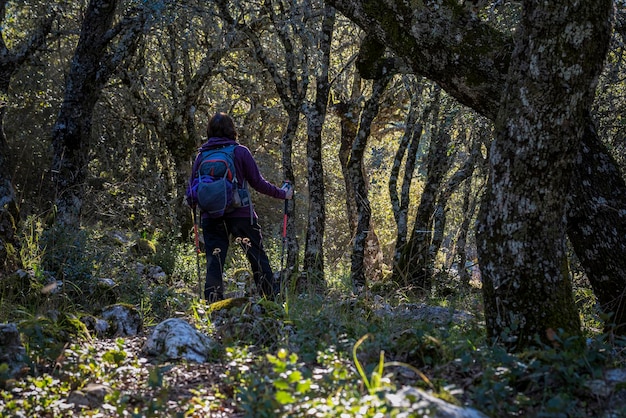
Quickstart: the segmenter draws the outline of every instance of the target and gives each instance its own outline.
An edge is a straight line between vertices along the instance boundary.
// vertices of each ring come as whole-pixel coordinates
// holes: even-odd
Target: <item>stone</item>
[[[12,323],[6,323],[4,324],[0,324],[0,365],[5,364],[9,367],[4,374],[4,376],[0,375],[1,378],[11,378],[16,376],[26,365],[26,351],[20,340],[20,335],[17,326]]]
[[[117,304],[104,308],[101,318],[109,323],[108,329],[111,336],[115,338],[119,337],[134,336],[140,333],[143,328],[143,321],[140,314],[136,308],[131,305],[121,304]]]
[[[147,355],[168,359],[182,359],[199,363],[206,362],[209,358],[211,352],[217,347],[217,343],[209,337],[201,333],[183,319],[175,318],[171,318],[162,322],[156,326],[147,340],[142,350]]]
[[[76,406],[81,406],[93,409],[100,407],[104,402],[105,396],[110,393],[112,393],[112,389],[106,385],[94,383],[90,383],[80,390],[72,391],[68,397],[67,402],[69,404],[73,404]]]
[[[401,388],[398,392],[385,395],[392,406],[406,410],[409,415],[398,415],[401,416],[427,416],[437,418],[486,418],[488,417],[476,409],[457,406],[436,397],[416,388],[406,386]]]

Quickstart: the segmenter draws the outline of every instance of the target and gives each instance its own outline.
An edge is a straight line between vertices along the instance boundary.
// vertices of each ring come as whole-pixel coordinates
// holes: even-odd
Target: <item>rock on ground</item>
[[[0,324],[0,364],[7,364],[8,368],[6,377],[14,377],[25,365],[25,361],[26,351],[20,340],[20,335],[16,324],[10,323],[3,324]]]
[[[201,363],[206,362],[209,358],[211,351],[217,347],[217,343],[209,337],[201,333],[184,320],[177,318],[171,318],[162,322],[155,327],[145,344],[142,351],[148,355],[162,357],[169,359],[184,359],[190,361]]]
[[[116,304],[108,307],[103,310],[102,317],[109,325],[108,329],[116,339],[118,337],[134,336],[140,333],[143,327],[143,321],[140,314],[137,309],[130,305]]]

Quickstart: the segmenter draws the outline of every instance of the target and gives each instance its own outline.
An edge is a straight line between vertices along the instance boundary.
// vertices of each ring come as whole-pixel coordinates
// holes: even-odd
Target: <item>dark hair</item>
[[[235,140],[237,139],[237,131],[235,127],[233,119],[228,115],[222,112],[218,112],[211,118],[208,124],[207,131],[207,138],[218,137],[225,138],[229,138]]]

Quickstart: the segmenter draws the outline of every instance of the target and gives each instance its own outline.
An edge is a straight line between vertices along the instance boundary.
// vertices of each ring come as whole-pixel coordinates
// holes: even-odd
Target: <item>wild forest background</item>
[[[35,280],[84,280],[104,274],[122,274],[116,260],[83,252],[75,234],[107,235],[120,230],[163,246],[194,245],[191,212],[182,202],[194,151],[203,142],[208,117],[220,110],[235,117],[241,142],[252,150],[266,179],[276,184],[289,179],[295,186],[296,198],[290,203],[285,265],[302,286],[319,291],[333,285],[356,291],[376,285],[423,294],[442,294],[481,285],[479,250],[475,230],[479,207],[487,190],[488,201],[497,200],[489,188],[488,174],[499,175],[489,160],[499,128],[494,128],[494,104],[471,106],[471,94],[454,84],[454,77],[469,79],[468,74],[430,70],[419,72],[398,44],[386,44],[378,26],[369,31],[349,2],[220,1],[0,1],[0,61],[1,124],[0,173],[2,277],[39,265]],[[600,70],[593,100],[588,107],[597,135],[621,174],[618,183],[624,184],[626,123],[624,116],[626,10],[622,1],[604,2],[608,51],[606,56],[588,58]],[[440,10],[455,12],[432,17],[433,29],[444,17],[483,26],[498,34],[498,42],[483,48],[512,53],[513,38],[529,25],[526,4],[514,1],[474,2],[443,1]],[[565,206],[538,208],[540,222],[558,227],[553,237],[529,225],[522,240],[540,239],[566,251],[567,270],[556,286],[571,293],[572,285],[589,288],[588,273],[564,231]],[[253,198],[275,270],[281,265],[283,203],[255,194]],[[545,264],[530,256],[509,273],[529,282],[548,273],[536,270]],[[529,172],[529,177],[572,176],[573,169],[560,170],[560,159],[549,154],[538,172]],[[601,219],[623,250],[623,206],[618,206],[619,223]],[[515,327],[497,322],[489,293],[485,309],[495,316],[486,322],[493,336]],[[29,240],[46,236],[44,262],[28,252]],[[508,260],[485,244],[485,266]],[[614,294],[600,303],[610,312],[623,311]],[[409,12],[428,17],[433,2],[420,2]],[[528,332],[564,325],[546,320]],[[614,283],[621,294],[625,277],[614,271]],[[620,251],[601,259],[605,263],[620,263]],[[507,238],[494,237],[493,246],[507,247]],[[501,79],[468,81],[501,86]],[[436,61],[435,50],[449,47],[432,42],[432,62]],[[393,7],[380,8],[381,20]],[[362,2],[364,14],[377,15]],[[396,18],[408,12],[397,5]],[[567,321],[564,327],[574,331],[577,325]],[[491,62],[500,71],[505,64]]]

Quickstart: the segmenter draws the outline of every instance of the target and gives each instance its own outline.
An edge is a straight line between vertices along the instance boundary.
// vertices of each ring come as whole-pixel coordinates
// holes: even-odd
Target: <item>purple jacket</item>
[[[219,147],[234,144],[238,145],[234,151],[234,162],[236,174],[239,185],[241,185],[245,182],[257,191],[263,194],[279,199],[285,199],[286,195],[286,191],[275,186],[266,180],[264,178],[260,172],[257,164],[248,148],[229,138],[224,138],[212,137],[207,140],[199,149],[193,165],[190,179],[197,177],[197,172],[200,162],[199,157],[202,152],[211,148]],[[250,207],[245,207],[237,208],[225,215],[225,217],[250,217]],[[253,217],[257,217],[256,212]],[[188,189],[187,195],[190,193]]]

